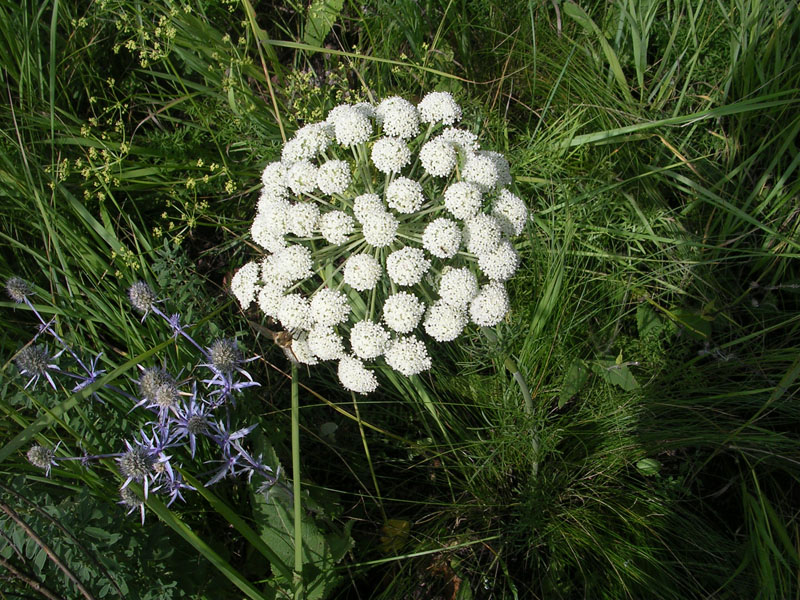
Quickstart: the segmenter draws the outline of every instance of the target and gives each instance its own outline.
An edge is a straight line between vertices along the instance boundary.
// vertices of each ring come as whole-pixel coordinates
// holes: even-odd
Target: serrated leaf
[[[579,393],[586,383],[590,372],[585,362],[580,359],[574,359],[565,376],[559,396],[558,408],[562,408],[567,401]]]
[[[594,372],[602,377],[607,383],[621,387],[624,391],[630,391],[640,388],[639,384],[626,364],[617,364],[615,360],[597,360],[592,363],[592,368]]]
[[[324,41],[333,26],[343,7],[344,0],[313,0],[309,9],[305,25],[304,38],[303,40],[306,44],[317,47],[322,47]]]

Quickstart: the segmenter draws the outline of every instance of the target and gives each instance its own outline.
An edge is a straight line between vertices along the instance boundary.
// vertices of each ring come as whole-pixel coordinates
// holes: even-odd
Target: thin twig
[[[20,571],[11,563],[0,556],[0,565],[15,577],[49,600],[63,600],[47,589],[42,583]]]

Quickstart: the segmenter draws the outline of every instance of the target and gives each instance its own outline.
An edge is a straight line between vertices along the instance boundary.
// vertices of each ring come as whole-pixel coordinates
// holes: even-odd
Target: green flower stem
[[[375,490],[375,495],[374,499],[378,505],[382,515],[384,524],[388,519],[382,500],[377,478],[374,469],[363,425],[361,418],[357,400],[354,392],[350,391],[361,438],[373,483]]]
[[[503,362],[504,366],[511,374],[514,380],[517,384],[523,397],[525,413],[532,418],[534,411],[532,397],[528,386],[516,362],[508,355]],[[534,477],[538,473],[539,459],[539,446],[538,435],[532,428],[531,433],[531,440],[534,460],[532,469]],[[482,330],[487,339],[493,343],[497,342],[497,336],[495,332],[485,326]]]
[[[302,513],[300,467],[299,420],[299,398],[298,371],[296,363],[292,363],[291,374],[291,421],[293,485],[294,515],[294,587],[294,600],[302,600],[304,596],[302,539]]]

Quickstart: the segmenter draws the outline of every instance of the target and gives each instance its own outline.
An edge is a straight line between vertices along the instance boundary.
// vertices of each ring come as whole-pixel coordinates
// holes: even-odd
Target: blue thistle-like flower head
[[[15,276],[10,278],[6,283],[6,291],[13,301],[17,303],[21,303],[25,301],[29,295],[33,294],[33,290],[31,285],[23,279]]]

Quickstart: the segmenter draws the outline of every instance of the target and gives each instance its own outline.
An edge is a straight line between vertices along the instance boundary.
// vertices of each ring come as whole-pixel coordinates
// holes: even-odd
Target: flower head
[[[344,282],[359,291],[363,291],[373,289],[381,276],[382,268],[375,258],[367,254],[358,254],[350,257],[345,263],[343,271],[343,278]]]
[[[374,391],[378,386],[377,379],[373,373],[364,367],[363,363],[359,359],[349,356],[344,356],[339,360],[338,371],[338,376],[343,386],[347,389],[360,394],[366,394]]]
[[[460,120],[462,115],[460,106],[455,101],[450,93],[446,92],[429,92],[418,105],[420,120],[425,123],[435,123],[440,122],[446,125],[451,125]]]
[[[15,303],[23,303],[33,292],[32,286],[24,279],[15,276],[8,279],[6,283],[6,289],[7,293]]]
[[[423,276],[427,271],[431,264],[430,260],[426,259],[422,250],[418,248],[409,247],[405,247],[390,254],[386,260],[387,268],[387,272],[392,281],[401,286],[412,286],[420,282]]]
[[[409,333],[416,327],[425,311],[425,305],[413,294],[406,291],[400,291],[388,297],[385,301],[383,307],[383,319],[387,326],[399,333]]]
[[[348,163],[342,160],[331,160],[321,164],[317,172],[317,186],[325,195],[343,194],[351,184],[352,177]]]
[[[31,384],[35,385],[41,377],[46,378],[53,389],[57,389],[49,371],[58,367],[50,361],[55,360],[60,353],[55,356],[51,356],[46,346],[39,345],[25,346],[16,356],[15,362],[20,371],[20,373],[31,377],[25,387],[29,387]]]
[[[249,262],[238,270],[234,275],[231,281],[231,291],[236,298],[243,309],[247,309],[254,299],[258,290],[258,284],[260,277],[260,267],[258,263],[254,262]]]
[[[336,245],[341,245],[347,242],[348,239],[355,229],[353,218],[345,212],[338,210],[334,210],[321,215],[319,222],[319,229],[324,239],[331,244]]]
[[[129,300],[134,309],[145,315],[152,309],[157,297],[148,284],[142,281],[138,281],[131,286],[128,291]]]
[[[385,353],[385,358],[387,363],[391,368],[408,377],[430,369],[431,365],[431,359],[423,342],[412,336],[408,336],[394,341]]]
[[[456,166],[457,162],[457,154],[454,145],[440,138],[436,138],[423,145],[419,153],[419,159],[426,173],[436,177],[448,177]]]
[[[29,462],[33,465],[41,469],[44,469],[46,476],[49,476],[50,472],[52,466],[57,466],[55,459],[55,454],[54,450],[38,445],[33,445],[28,451],[26,456]]]
[[[291,345],[281,344],[288,360],[310,365],[337,359],[339,379],[345,388],[360,394],[376,390],[380,373],[388,367],[407,377],[432,367],[427,344],[453,341],[469,328],[490,327],[500,322],[508,312],[508,298],[503,285],[519,267],[519,256],[510,240],[524,229],[528,214],[524,202],[514,194],[510,163],[502,154],[481,148],[477,135],[465,128],[455,128],[463,113],[449,92],[431,92],[416,105],[398,96],[383,99],[376,107],[366,103],[336,106],[324,122],[303,127],[282,147],[282,161],[268,164],[262,175],[263,186],[251,232],[254,241],[269,253],[257,268],[248,266],[234,280],[243,306],[256,300],[263,313],[276,320],[291,334]],[[236,472],[254,472],[256,464],[241,453],[227,455],[211,481]],[[221,390],[212,394],[223,398],[233,386],[232,378],[216,375],[212,380]]]
[[[402,139],[391,137],[385,137],[376,141],[372,149],[371,155],[373,163],[378,170],[386,174],[393,173],[397,173],[411,162],[411,152],[408,146]]]
[[[375,111],[378,122],[382,125],[383,130],[386,135],[405,139],[415,137],[419,131],[419,117],[416,107],[406,100],[398,96],[394,96],[384,100],[376,107]]]

